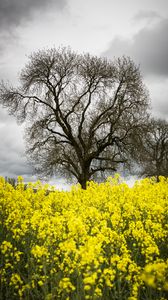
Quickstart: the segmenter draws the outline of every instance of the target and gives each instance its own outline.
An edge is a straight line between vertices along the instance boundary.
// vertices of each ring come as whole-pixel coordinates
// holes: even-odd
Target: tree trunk
[[[90,178],[88,169],[86,173],[86,170],[84,173],[83,171],[83,175],[82,173],[80,177],[78,180],[78,181],[81,185],[82,189],[86,190],[87,182],[88,182]]]
[[[81,182],[80,182],[82,189],[86,190],[86,183],[88,183],[84,180]]]

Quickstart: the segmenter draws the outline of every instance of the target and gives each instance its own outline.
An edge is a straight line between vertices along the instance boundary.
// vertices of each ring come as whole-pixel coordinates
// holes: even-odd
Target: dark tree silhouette
[[[139,157],[138,161],[141,167],[140,170],[140,175],[149,177],[154,176],[159,180],[159,176],[163,176],[168,177],[168,124],[165,120],[152,118],[148,123],[145,130],[142,142],[139,148],[140,149],[139,153]]]
[[[134,148],[132,145],[132,139],[134,131],[138,131],[146,121],[148,104],[148,94],[143,84],[139,69],[130,58],[124,57],[112,61],[87,54],[80,55],[74,52],[69,47],[39,51],[31,55],[30,60],[21,73],[20,80],[21,84],[19,88],[14,88],[2,83],[1,88],[0,103],[9,110],[11,114],[16,115],[20,122],[27,121],[27,130],[26,137],[29,156],[34,163],[35,169],[38,174],[49,176],[55,173],[77,179],[83,188],[86,188],[86,182],[96,176],[101,176],[105,172],[110,173],[116,171],[121,164],[127,164]]]
[[[6,182],[10,184],[15,188],[17,184],[17,182],[16,178],[13,178],[5,176],[5,182]]]

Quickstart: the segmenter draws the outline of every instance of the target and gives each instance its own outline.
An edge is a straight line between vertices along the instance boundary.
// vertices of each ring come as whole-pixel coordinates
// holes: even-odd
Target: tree
[[[29,157],[34,163],[36,172],[44,176],[50,176],[55,173],[77,179],[83,188],[86,188],[86,182],[96,176],[101,176],[105,172],[115,172],[121,164],[128,164],[132,149],[131,144],[133,132],[139,128],[146,122],[148,103],[148,94],[143,84],[139,69],[129,57],[122,57],[113,62],[103,58],[85,54],[81,55],[74,52],[69,48],[52,49],[39,51],[31,55],[29,62],[22,71],[20,77],[20,88],[15,88],[1,83],[1,94],[0,101],[3,106],[8,108],[10,114],[15,115],[21,123],[27,120],[27,127],[26,138]]]
[[[10,184],[15,188],[17,184],[17,182],[16,178],[13,178],[5,176],[5,182]]]
[[[154,176],[159,180],[159,176],[163,176],[168,177],[168,124],[165,120],[152,118],[148,123],[140,148],[138,161],[139,161],[141,167],[140,170],[140,175],[145,176],[149,177]]]

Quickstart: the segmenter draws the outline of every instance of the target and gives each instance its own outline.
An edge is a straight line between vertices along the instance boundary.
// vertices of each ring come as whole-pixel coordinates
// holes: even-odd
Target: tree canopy
[[[132,153],[136,150],[135,133],[139,134],[148,117],[147,111],[149,103],[148,98],[148,93],[143,83],[142,77],[139,69],[129,57],[123,57],[110,61],[105,58],[90,55],[76,53],[69,48],[54,48],[47,50],[42,50],[32,54],[28,63],[22,71],[20,77],[20,86],[16,88],[2,83],[0,102],[3,106],[8,108],[9,112],[17,117],[20,122],[26,121],[27,127],[26,133],[27,151],[37,173],[48,177],[55,173],[74,178],[86,189],[86,182],[96,176],[101,177],[105,172],[110,173],[118,170],[121,164],[129,165]]]
[[[139,145],[139,149],[140,149],[138,157],[139,157],[138,162],[141,168],[140,167],[140,172],[141,176],[145,176],[149,177],[154,176],[159,180],[159,176],[163,176],[168,177],[168,122],[166,122],[166,120],[161,119],[157,119],[151,118],[149,121],[145,131],[144,132],[143,139],[141,145]]]

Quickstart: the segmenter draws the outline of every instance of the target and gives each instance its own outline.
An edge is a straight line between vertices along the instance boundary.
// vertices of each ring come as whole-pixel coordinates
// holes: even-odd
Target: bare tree
[[[140,147],[139,156],[138,160],[140,164],[140,174],[143,176],[152,177],[150,176],[155,176],[157,180],[159,180],[159,176],[163,176],[168,177],[168,124],[165,120],[152,118],[148,123],[148,124],[144,133],[142,142]]]
[[[121,164],[129,162],[129,158],[132,150],[132,136],[135,129],[137,130],[146,122],[148,103],[148,94],[143,84],[139,69],[130,58],[123,57],[111,62],[104,58],[100,58],[86,54],[80,55],[74,52],[69,48],[52,49],[39,51],[31,55],[30,60],[21,73],[20,80],[21,84],[19,88],[10,87],[2,83],[0,102],[3,106],[8,108],[9,112],[17,117],[20,122],[27,121],[27,132],[26,137],[29,155],[34,164],[37,173],[50,176],[55,173],[74,178],[76,178],[83,188],[86,188],[86,182],[96,176],[101,176],[105,171],[110,173],[116,171]]]

